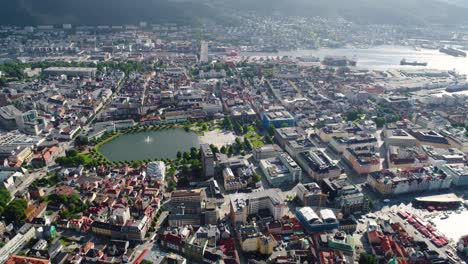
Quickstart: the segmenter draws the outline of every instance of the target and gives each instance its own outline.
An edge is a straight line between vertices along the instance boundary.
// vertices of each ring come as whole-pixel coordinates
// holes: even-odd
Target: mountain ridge
[[[467,8],[468,8],[468,1],[464,0],[438,0],[441,2],[453,5],[462,7]]]
[[[111,25],[134,24],[143,21],[154,23],[172,22],[182,24],[192,24],[204,20],[211,20],[220,23],[228,21],[233,12],[241,13],[246,12],[261,15],[277,14],[282,15],[337,17],[343,17],[351,21],[359,23],[390,24],[428,24],[432,23],[453,24],[464,23],[468,21],[468,8],[452,5],[455,0],[313,0],[199,0],[39,0],[0,0],[0,25],[17,25],[60,24],[69,23],[77,25]]]

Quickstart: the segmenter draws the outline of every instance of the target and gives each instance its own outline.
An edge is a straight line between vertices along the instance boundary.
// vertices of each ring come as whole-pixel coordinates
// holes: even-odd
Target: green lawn
[[[59,239],[60,243],[65,247],[67,247],[73,244],[75,241],[72,240],[65,237],[63,237]]]
[[[79,153],[78,155],[82,157],[83,157],[84,161],[84,165],[88,165],[92,163],[93,159],[90,155],[89,153]]]
[[[190,125],[190,128],[192,131],[201,135],[203,135],[204,132],[213,131],[220,128],[220,126],[219,122],[213,120],[209,121],[197,122]]]
[[[261,138],[261,136],[254,132],[250,132],[246,134],[245,137],[246,138],[250,140],[255,140]]]
[[[256,141],[251,141],[253,147],[261,147],[265,145],[265,143],[263,141],[259,140],[254,140]]]
[[[251,142],[253,147],[260,147],[266,144],[264,142],[263,140],[263,136],[262,136],[256,132],[254,127],[249,127],[249,132],[245,135],[245,139],[246,138]],[[253,132],[252,130],[253,128]]]

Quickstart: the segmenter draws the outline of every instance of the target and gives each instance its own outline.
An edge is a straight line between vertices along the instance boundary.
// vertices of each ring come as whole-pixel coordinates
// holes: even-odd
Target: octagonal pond
[[[160,158],[168,158],[172,159],[176,158],[178,151],[184,152],[189,150],[193,147],[197,148],[200,146],[198,134],[191,132],[187,132],[182,129],[175,128],[153,131],[142,132],[131,134],[131,133],[122,135],[111,141],[106,143],[99,148],[100,152],[111,161],[121,161],[142,160]]]

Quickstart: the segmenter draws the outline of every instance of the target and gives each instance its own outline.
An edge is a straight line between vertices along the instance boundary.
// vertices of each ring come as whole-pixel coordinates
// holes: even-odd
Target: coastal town
[[[468,29],[461,27],[450,34],[442,27],[358,26],[346,20],[252,17],[247,15],[242,26],[155,24],[142,22],[138,25],[108,26],[45,25],[20,27],[0,25],[0,263],[74,263],[221,263],[232,264],[255,263],[355,263],[366,264],[389,263],[464,263],[468,258],[468,203],[465,199],[468,183],[468,58]],[[383,47],[397,53],[415,54],[409,58],[397,57],[392,67],[373,67],[363,62],[359,50]],[[333,51],[350,47],[357,49],[356,56],[347,56]],[[309,50],[307,54],[283,55],[284,50]],[[438,67],[440,58],[451,61]]]

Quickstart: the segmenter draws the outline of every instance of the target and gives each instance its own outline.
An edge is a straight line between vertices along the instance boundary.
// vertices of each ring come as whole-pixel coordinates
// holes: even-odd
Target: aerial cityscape
[[[102,15],[91,7],[94,1],[69,1],[71,6],[48,0],[41,5],[29,0],[9,1],[0,13],[0,264],[158,263],[295,264],[303,263],[416,264],[466,263],[468,256],[468,166],[468,5],[461,1],[427,0],[427,6],[416,4],[422,1],[381,1],[383,6],[355,0],[352,8],[335,0],[299,5],[300,0],[291,0],[290,4],[298,9],[286,13],[288,1],[276,0],[262,12],[258,10],[266,1],[160,0],[116,1],[96,0],[96,8],[109,7]],[[309,10],[326,6],[328,10],[321,15]],[[401,5],[399,14],[393,7]]]

